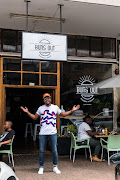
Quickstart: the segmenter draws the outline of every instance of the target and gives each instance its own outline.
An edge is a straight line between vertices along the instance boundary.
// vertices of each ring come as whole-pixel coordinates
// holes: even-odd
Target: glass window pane
[[[74,36],[70,35],[68,35],[68,50],[67,51],[69,52],[67,52],[69,56],[75,56],[76,54],[76,36],[72,35]]]
[[[22,61],[23,63],[23,71],[29,71],[38,72],[39,70],[39,62],[29,61],[31,60],[27,61]]]
[[[19,30],[18,34],[17,47],[17,51],[20,52],[21,52],[21,48],[22,40],[22,32],[20,31]]]
[[[108,94],[108,97],[110,94],[110,97],[106,100],[110,99],[110,103],[111,105],[110,109],[112,109],[112,95],[113,89],[98,89],[98,94],[94,94],[94,90],[93,93],[93,97],[89,95],[90,89],[88,88],[89,89],[86,88],[89,83],[96,83],[112,77],[112,65],[110,64],[103,64],[93,63],[69,62],[64,62],[63,65],[63,78],[61,81],[61,89],[60,94],[61,92],[61,104],[67,112],[68,108],[68,104],[70,109],[75,104],[80,104],[81,106],[81,111],[82,109],[84,113],[89,112],[94,115],[95,115],[102,111],[102,109],[99,110],[97,106],[99,106],[99,102],[98,104],[94,104],[91,100],[91,103],[89,100],[90,96],[92,100],[93,100],[104,95]],[[80,93],[77,93],[77,85],[80,85]],[[86,93],[86,95],[81,93],[83,92],[82,91]],[[84,100],[85,97],[85,102]],[[92,106],[95,105],[94,107]],[[87,93],[88,91],[88,95]]]
[[[100,57],[101,57],[102,53],[101,48],[101,38],[93,38],[92,36],[91,41],[91,56]]]
[[[77,56],[89,56],[89,37],[87,37],[77,36]]]
[[[21,60],[19,59],[12,59],[4,58],[3,61],[3,70],[17,71],[20,71],[21,69]]]
[[[115,39],[104,38],[103,41],[103,56],[107,58],[115,58]]]
[[[57,76],[56,75],[52,75],[42,74],[41,77],[41,84],[44,86],[57,86]]]
[[[9,73],[3,73],[3,84],[7,84],[16,85],[20,85],[21,83],[21,75],[22,74],[18,73],[13,72],[15,73],[11,72]]]
[[[16,51],[16,31],[3,31],[3,50],[8,51]]]
[[[56,73],[57,71],[57,62],[49,61],[41,61],[41,71],[44,72],[51,72]]]
[[[39,85],[39,74],[25,73],[23,75],[23,83],[21,84],[26,85],[30,85],[30,83],[35,83],[32,85]]]

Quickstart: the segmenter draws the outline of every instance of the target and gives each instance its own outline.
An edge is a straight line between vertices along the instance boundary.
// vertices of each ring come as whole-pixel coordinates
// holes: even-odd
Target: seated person
[[[86,139],[90,138],[90,146],[95,148],[94,153],[92,159],[95,161],[102,161],[102,160],[98,158],[99,152],[100,154],[101,148],[100,141],[94,138],[94,134],[95,135],[99,133],[99,131],[95,132],[92,132],[90,125],[92,124],[92,120],[90,116],[88,115],[84,118],[84,122],[79,126],[78,133],[78,139]]]
[[[14,134],[15,136],[15,132],[16,131],[12,130],[12,125],[14,124],[10,121],[6,121],[4,127],[5,131],[3,131],[2,135],[0,137],[0,150],[5,150],[10,149],[8,148],[10,147],[5,144],[11,143],[13,136]],[[0,162],[2,159],[2,155],[0,152]]]

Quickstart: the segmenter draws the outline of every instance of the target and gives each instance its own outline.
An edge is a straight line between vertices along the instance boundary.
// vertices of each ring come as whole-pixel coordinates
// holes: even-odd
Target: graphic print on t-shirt
[[[3,132],[3,133],[0,137],[0,142],[2,142],[5,138],[9,132]]]
[[[43,135],[51,135],[57,133],[56,124],[56,120],[57,114],[58,116],[61,112],[60,108],[56,105],[51,104],[50,106],[43,105],[39,107],[36,113],[40,116],[40,124],[41,128],[40,129],[40,133],[38,134]]]
[[[57,126],[56,125],[56,116],[55,112],[52,111],[52,113],[49,112],[49,110],[45,110],[43,113],[42,115],[41,113],[41,120],[40,118],[41,124],[42,127],[43,123],[47,123],[45,124],[48,125],[52,124],[53,127]],[[55,122],[49,121],[51,120],[55,120]]]

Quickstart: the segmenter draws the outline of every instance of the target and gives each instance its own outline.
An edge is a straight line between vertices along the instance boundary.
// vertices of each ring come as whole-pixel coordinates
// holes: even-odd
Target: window
[[[30,85],[30,83],[34,83],[34,85],[39,85],[39,74],[27,73],[23,73],[23,85]]]
[[[21,52],[21,48],[22,40],[22,32],[20,31],[18,31],[18,35],[17,44],[17,51],[20,52]]]
[[[31,60],[27,61],[22,61],[23,63],[23,71],[29,71],[38,72],[39,70],[39,62],[35,62]]]
[[[103,38],[103,56],[106,58],[115,58],[115,39],[105,38]]]
[[[3,84],[7,84],[16,85],[20,85],[21,83],[21,74],[19,73],[11,72],[5,73],[7,72],[3,73]]]
[[[57,71],[57,62],[49,61],[41,61],[41,71],[44,72],[51,72],[56,73]]]
[[[33,85],[42,86],[57,86],[57,62],[47,61],[39,61],[27,60],[29,61],[18,59],[20,58],[11,58],[7,57],[9,58],[3,58],[3,84],[16,85],[24,85],[35,86]]]
[[[41,84],[44,86],[57,86],[57,76],[56,75],[42,74],[41,77]]]
[[[68,44],[67,52],[68,56],[73,56],[86,57],[93,56],[91,57],[112,58],[116,58],[116,39],[114,38],[94,37],[75,35],[68,35],[67,38],[67,46]],[[4,51],[21,52],[22,36],[22,31],[0,29],[0,50]],[[51,72],[56,73],[56,62],[41,61],[41,71],[44,72]],[[38,71],[37,68],[34,72]],[[24,67],[25,68],[26,64]],[[32,70],[27,70],[30,71]]]
[[[68,55],[73,56],[77,55],[76,54],[76,36],[74,36],[68,35]]]
[[[92,101],[97,98],[97,99],[104,96],[107,96],[107,102],[111,102],[109,103],[110,107],[108,108],[112,110],[113,106],[112,101],[112,97],[113,89],[98,89],[98,93],[95,93],[95,89],[93,90],[91,85],[93,84],[109,78],[112,77],[112,65],[110,64],[89,63],[88,63],[72,62],[64,62],[63,71],[63,80],[61,83],[61,92],[60,90],[61,96],[61,103],[67,112],[68,104],[71,109],[74,104],[80,104],[81,106],[81,108],[79,109],[83,110],[84,113],[89,113],[92,115],[96,115],[102,111],[102,108],[104,108],[104,104],[106,103],[102,103],[101,109],[99,109],[99,104],[100,103],[96,104]],[[77,86],[79,86],[79,91],[77,91]],[[79,69],[79,71],[75,71],[75,69]],[[93,94],[89,94],[92,93],[93,91]],[[88,88],[91,87],[91,89]]]
[[[89,37],[85,37],[79,36],[77,38],[77,56],[89,56]]]
[[[6,51],[16,51],[16,31],[12,31],[4,30],[3,33],[3,50]]]
[[[3,61],[3,70],[16,71],[21,71],[21,60],[19,59],[10,59],[4,58]]]
[[[92,36],[91,41],[91,56],[100,57],[102,56],[102,49],[101,46],[102,48],[101,43],[101,38],[93,38]]]

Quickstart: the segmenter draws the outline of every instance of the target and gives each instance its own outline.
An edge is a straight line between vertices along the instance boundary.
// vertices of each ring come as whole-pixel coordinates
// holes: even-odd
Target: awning
[[[108,88],[120,88],[120,75],[119,75],[112,77],[102,81],[93,85],[93,87],[98,87],[99,89]]]

